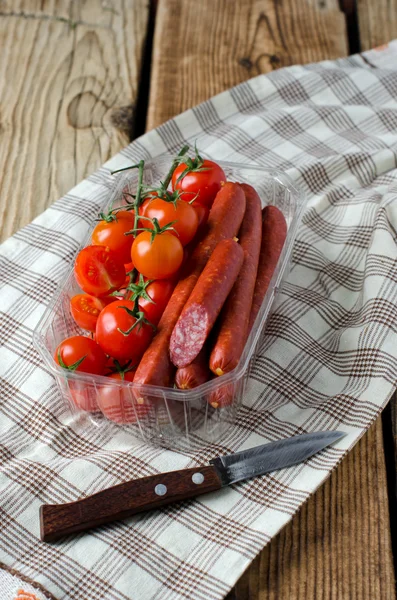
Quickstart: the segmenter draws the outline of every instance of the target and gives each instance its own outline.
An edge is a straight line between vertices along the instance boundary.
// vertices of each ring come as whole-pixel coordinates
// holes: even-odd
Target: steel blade
[[[269,443],[232,454],[219,457],[210,461],[217,471],[224,485],[259,476],[269,472],[295,465],[304,461],[323,449],[345,436],[345,433],[336,431],[321,431],[301,435]]]

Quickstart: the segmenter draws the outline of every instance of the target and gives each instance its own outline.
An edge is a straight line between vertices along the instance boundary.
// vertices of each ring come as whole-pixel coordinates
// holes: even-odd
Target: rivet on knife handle
[[[71,503],[58,505],[43,505],[40,509],[40,518],[41,540],[46,541],[52,541],[62,536],[82,531],[116,520],[120,520],[140,512],[153,509],[174,502],[186,499],[201,494],[220,489],[222,484],[213,465],[159,474],[131,481],[117,485],[88,497]]]

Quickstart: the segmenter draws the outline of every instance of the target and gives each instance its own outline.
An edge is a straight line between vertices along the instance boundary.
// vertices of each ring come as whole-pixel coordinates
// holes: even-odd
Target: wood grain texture
[[[63,536],[91,529],[107,523],[124,519],[141,512],[155,509],[159,507],[213,491],[219,490],[222,486],[221,480],[213,466],[206,466],[158,474],[126,482],[101,491],[71,503],[55,505],[41,505],[40,510],[40,523],[41,539],[46,542],[53,541]],[[200,478],[195,481],[196,476]]]
[[[68,0],[9,2],[0,2],[0,45],[2,56],[0,67],[0,171],[2,175],[0,185],[0,198],[1,240],[28,222],[82,179],[97,168],[128,142],[137,94],[143,46],[148,16],[147,0],[113,1],[88,0],[83,2]]]
[[[361,49],[362,51],[385,44],[397,37],[397,0],[357,0],[357,12],[359,31]]]
[[[284,66],[340,57],[348,53],[346,41],[345,20],[336,0],[323,0],[298,2],[294,0],[241,0],[234,2],[227,0],[159,0],[158,4],[155,30],[149,107],[146,128],[151,129],[178,113],[218,93],[251,77]]]
[[[156,22],[147,127],[152,128],[184,110],[250,77],[285,65],[336,58],[347,54],[345,19],[336,0],[319,0],[294,1],[246,0],[231,3],[226,0],[159,0]],[[386,477],[381,423],[380,418],[339,467],[282,532],[262,552],[229,596],[229,600],[395,600],[394,574],[391,548]]]
[[[397,0],[378,0],[376,3],[371,0],[357,0],[356,7],[361,50],[366,50],[386,44],[397,37]],[[391,405],[392,425],[395,449],[394,454],[395,465],[397,469],[397,394],[395,394],[391,401]],[[397,488],[395,491],[397,496]]]
[[[366,50],[386,44],[397,37],[397,0],[378,0],[376,3],[371,0],[357,0],[356,6],[361,49]],[[394,460],[397,469],[397,393],[391,398],[391,413],[394,442]],[[397,496],[397,488],[395,492]]]
[[[264,550],[245,573],[227,600],[305,600],[309,599],[334,600],[392,600],[396,598],[391,547],[389,518],[387,506],[387,487],[383,454],[382,424],[380,417],[369,431],[342,462],[322,487],[309,500],[295,517]]]

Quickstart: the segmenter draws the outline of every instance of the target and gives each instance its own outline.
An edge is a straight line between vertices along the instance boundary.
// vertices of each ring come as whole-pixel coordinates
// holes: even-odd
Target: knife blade
[[[40,536],[43,541],[53,541],[63,536],[79,532],[114,521],[124,519],[135,514],[220,489],[224,486],[280,469],[302,462],[343,437],[345,433],[334,431],[322,431],[297,436],[273,442],[213,459],[208,466],[198,467],[153,475],[119,484],[82,499],[66,504],[52,505],[48,504],[40,506]]]
[[[297,436],[258,446],[232,454],[219,457],[209,461],[216,469],[224,485],[228,485],[247,479],[301,463],[326,447],[344,437],[344,433],[336,431],[322,431]]]

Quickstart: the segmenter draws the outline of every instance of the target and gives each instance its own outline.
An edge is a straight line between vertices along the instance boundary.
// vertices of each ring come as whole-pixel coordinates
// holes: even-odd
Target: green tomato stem
[[[138,181],[137,190],[134,203],[134,208],[135,212],[134,219],[134,226],[133,230],[136,231],[138,227],[139,217],[139,208],[141,204],[142,189],[144,162],[142,159],[139,164],[138,171]]]
[[[171,167],[164,180],[163,185],[164,190],[168,190],[167,189],[172,178],[172,176],[176,168],[180,163],[181,162],[181,158],[185,155],[189,148],[189,146],[185,145],[180,151],[177,156],[172,163]]]

